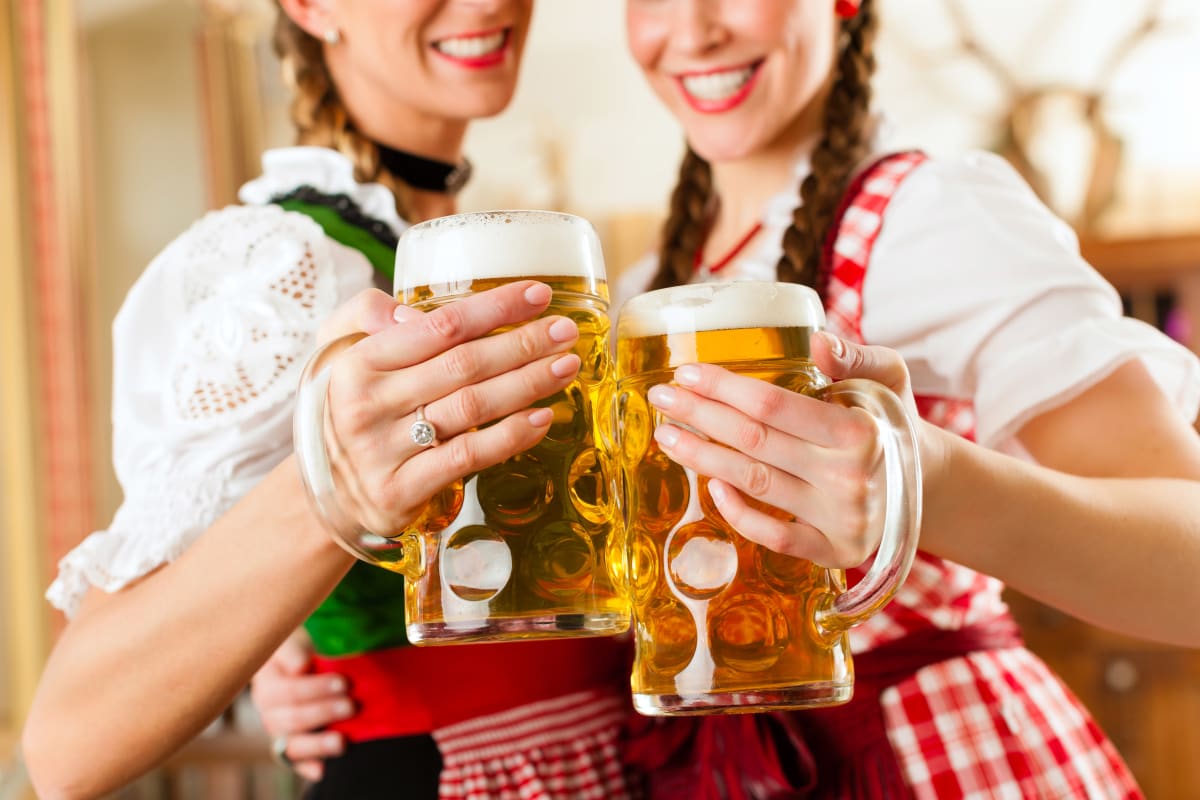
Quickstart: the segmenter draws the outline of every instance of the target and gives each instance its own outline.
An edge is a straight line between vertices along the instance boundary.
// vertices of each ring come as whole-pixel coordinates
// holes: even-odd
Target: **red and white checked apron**
[[[985,650],[928,666],[880,694],[887,733],[902,773],[913,795],[921,800],[941,798],[1136,798],[1142,797],[1125,763],[1082,705],[1042,661],[1023,647]],[[908,578],[894,600],[880,613],[849,634],[856,655],[928,628],[957,630],[1009,613],[1001,598],[1002,582],[957,564],[919,552]],[[830,257],[825,296],[829,330],[848,340],[862,343],[863,287],[871,251],[885,222],[884,211],[903,180],[926,159],[921,153],[902,153],[881,160],[861,176],[841,219]],[[975,428],[974,408],[968,398],[917,396],[918,411],[925,420],[973,441]],[[851,579],[860,577],[864,570],[852,571]]]

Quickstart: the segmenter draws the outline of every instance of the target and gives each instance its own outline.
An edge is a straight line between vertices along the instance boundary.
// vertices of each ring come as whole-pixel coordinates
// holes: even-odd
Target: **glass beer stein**
[[[810,360],[810,336],[824,326],[823,306],[813,290],[794,284],[738,282],[680,286],[647,293],[625,303],[618,324],[617,452],[623,474],[628,570],[637,651],[632,680],[635,708],[645,715],[671,715],[775,710],[838,704],[852,697],[853,670],[847,630],[883,607],[906,577],[916,550],[921,497],[915,434],[898,398],[883,386],[862,379],[831,383]],[[834,403],[862,408],[876,420],[883,447],[886,491],[879,499],[884,531],[882,543],[865,578],[848,591],[844,572],[780,554],[746,540],[724,521],[707,491],[707,479],[670,460],[657,446],[652,432],[661,419],[646,398],[650,387],[671,381],[674,368],[689,362],[711,363]],[[759,509],[780,516],[783,512],[752,500]]]
[[[606,635],[628,630],[629,609],[623,586],[623,535],[615,503],[616,470],[607,451],[600,452],[598,422],[612,423],[609,416],[594,413],[600,403],[610,404],[614,383],[609,345],[608,292],[601,248],[592,226],[582,218],[549,212],[516,211],[461,214],[412,226],[401,237],[396,258],[395,295],[400,302],[424,311],[520,279],[535,278],[553,287],[553,298],[546,313],[569,316],[581,331],[573,351],[583,359],[579,375],[566,389],[537,404],[555,412],[548,434],[535,448],[440,489],[415,521],[398,533],[368,531],[342,511],[340,479],[331,473],[324,431],[330,361],[362,336],[336,341],[315,355],[302,376],[295,426],[296,448],[308,493],[340,545],[360,559],[405,575],[405,607],[408,638],[416,644]]]

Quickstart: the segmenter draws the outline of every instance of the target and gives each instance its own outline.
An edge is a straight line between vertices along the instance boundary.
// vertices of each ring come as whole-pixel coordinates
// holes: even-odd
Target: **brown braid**
[[[777,279],[813,286],[823,293],[825,288],[821,273],[824,247],[844,192],[854,171],[871,152],[871,78],[875,68],[874,45],[877,22],[874,0],[863,0],[857,16],[842,22],[840,51],[837,60],[835,77],[825,109],[823,135],[813,153],[811,171],[800,186],[801,203],[795,210],[792,224],[783,236],[783,254],[777,266]]]
[[[281,61],[284,80],[293,93],[291,116],[296,127],[298,144],[328,147],[345,155],[355,167],[355,179],[361,182],[378,182],[390,189],[395,197],[398,214],[406,219],[410,188],[380,165],[378,146],[374,142],[358,131],[342,102],[325,63],[322,43],[302,29],[280,8],[277,13],[274,35],[274,49]]]
[[[658,271],[649,288],[656,289],[689,282],[694,268],[694,257],[703,245],[707,218],[713,191],[710,165],[689,148],[682,163],[678,182],[672,195],[669,216],[662,229]]]

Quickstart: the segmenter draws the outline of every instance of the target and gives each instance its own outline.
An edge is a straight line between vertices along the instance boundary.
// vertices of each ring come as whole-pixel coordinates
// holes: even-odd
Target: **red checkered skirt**
[[[929,666],[882,692],[880,699],[888,738],[911,794],[918,798],[1136,798],[1142,796],[1128,768],[1082,704],[1036,656],[1020,647],[977,652]],[[1007,613],[1001,582],[963,566],[920,552],[908,578],[891,604],[850,634],[853,651],[859,654],[930,627],[954,631]],[[862,342],[863,285],[872,248],[884,225],[886,207],[904,179],[926,159],[921,153],[902,153],[881,160],[862,174],[849,194],[827,252],[828,271],[823,275],[829,329],[850,341]],[[925,420],[973,440],[976,421],[971,398],[918,396],[918,409]],[[866,568],[849,572],[851,582],[860,578]]]
[[[473,719],[437,730],[433,734],[441,752],[444,765],[440,780],[440,800],[626,800],[635,796],[622,766],[618,740],[630,710],[628,696],[615,691],[591,690],[572,694]]]

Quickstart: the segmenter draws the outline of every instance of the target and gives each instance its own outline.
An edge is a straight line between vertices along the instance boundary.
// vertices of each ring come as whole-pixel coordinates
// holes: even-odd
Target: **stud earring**
[[[323,35],[323,39],[325,43],[331,46],[336,45],[341,41],[340,31],[335,27],[326,30]]]
[[[843,19],[850,19],[856,16],[859,10],[861,0],[836,0],[835,11],[838,16]]]

